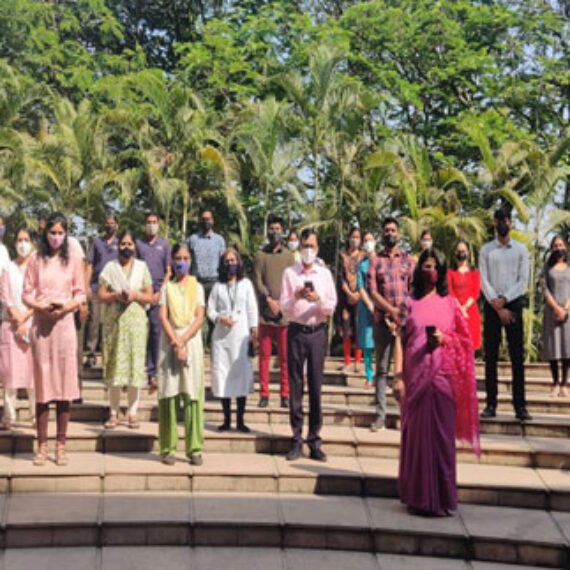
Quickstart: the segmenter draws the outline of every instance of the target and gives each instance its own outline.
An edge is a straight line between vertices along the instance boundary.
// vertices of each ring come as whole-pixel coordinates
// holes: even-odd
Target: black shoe
[[[480,415],[481,418],[489,418],[496,417],[496,410],[495,406],[486,406],[486,407]]]
[[[239,423],[236,427],[237,431],[241,432],[242,433],[250,433],[251,431],[251,430],[248,426],[243,423]]]
[[[320,449],[312,449],[310,452],[310,458],[317,461],[325,462],[327,461],[327,457],[325,453]]]
[[[92,354],[89,354],[84,365],[87,368],[95,368],[97,364],[97,359],[95,354],[91,353]]]
[[[281,400],[281,408],[289,409],[289,398],[287,397],[282,397]]]
[[[258,406],[259,408],[263,408],[267,407],[269,403],[269,398],[267,397],[263,397],[263,396],[259,398]]]
[[[224,423],[219,426],[218,425],[217,431],[222,432],[229,431],[230,429],[230,424],[226,423]]]
[[[515,415],[516,419],[517,419],[522,422],[532,420],[532,417],[526,409],[527,408],[522,408],[518,410],[516,410]]]
[[[295,446],[290,449],[286,456],[286,460],[289,461],[293,461],[303,457],[302,447],[297,447]]]
[[[73,404],[81,404],[83,403],[83,399],[81,397],[79,398],[78,398],[72,401]]]

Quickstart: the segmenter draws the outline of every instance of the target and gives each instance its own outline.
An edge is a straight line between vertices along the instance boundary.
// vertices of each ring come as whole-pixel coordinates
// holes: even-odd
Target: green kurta
[[[146,354],[148,330],[148,319],[145,308],[139,302],[133,302],[127,305],[120,302],[115,302],[103,306],[102,323],[103,377],[107,386],[133,386],[139,388],[146,384]],[[148,268],[145,263],[135,259],[130,274],[122,274],[130,289],[141,293],[153,283]],[[111,261],[104,268],[100,277],[100,284],[104,284],[110,291],[118,292],[120,288],[117,271],[123,271],[118,261]]]

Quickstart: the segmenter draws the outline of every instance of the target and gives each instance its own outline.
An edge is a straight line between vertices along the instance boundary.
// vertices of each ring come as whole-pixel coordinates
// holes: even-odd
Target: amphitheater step
[[[11,549],[26,546],[45,547],[134,546],[255,547],[294,549],[317,549],[329,551],[331,566],[339,568],[331,550],[429,556],[445,558],[554,567],[564,567],[568,559],[568,514],[536,510],[461,504],[455,516],[440,518],[411,517],[397,499],[350,497],[331,497],[257,493],[244,496],[237,494],[133,494],[111,495],[92,494],[78,495],[31,494],[13,495],[5,499],[3,529],[5,556],[12,556]],[[271,568],[283,567],[283,554]],[[227,557],[226,567],[236,568]],[[374,559],[381,565],[382,557]]]

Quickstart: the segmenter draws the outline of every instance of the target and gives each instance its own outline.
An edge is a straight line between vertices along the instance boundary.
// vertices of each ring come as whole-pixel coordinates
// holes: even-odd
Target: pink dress
[[[12,261],[2,274],[0,282],[0,294],[4,310],[4,319],[2,323],[0,335],[0,376],[5,389],[33,389],[33,362],[30,344],[16,335],[16,327],[8,318],[7,307],[15,307],[21,312],[28,311],[22,301],[22,291],[25,272],[25,268]],[[28,320],[28,331],[30,321]]]
[[[35,313],[31,329],[31,342],[34,365],[34,378],[37,403],[47,403],[51,401],[72,400],[79,397],[77,353],[77,339],[73,313],[69,313],[56,321],[40,313]],[[46,302],[56,301],[65,303],[73,299],[82,302],[85,297],[83,267],[82,260],[74,256],[70,256],[68,264],[64,264],[58,255],[42,259],[35,253],[31,258],[25,278],[23,297],[25,304],[33,301]]]
[[[401,421],[402,427],[398,489],[401,500],[407,505],[424,512],[442,515],[457,507],[456,476],[456,438],[466,441],[472,446],[476,453],[480,453],[477,397],[472,340],[467,323],[454,297],[434,294],[420,299],[409,298],[404,343],[403,379],[405,386],[405,395],[401,410]],[[443,345],[435,349],[428,348],[425,326],[434,325],[445,334]]]

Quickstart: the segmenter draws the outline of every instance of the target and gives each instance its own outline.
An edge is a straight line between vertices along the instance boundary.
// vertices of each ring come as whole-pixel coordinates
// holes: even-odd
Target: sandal
[[[112,429],[116,428],[119,424],[118,418],[116,414],[112,414],[109,419],[103,426],[107,429]]]
[[[140,424],[136,416],[129,416],[128,419],[128,427],[131,429],[138,429],[140,426]]]
[[[364,385],[365,389],[369,390],[373,388],[374,384],[373,380],[366,380]]]
[[[41,444],[39,444],[37,453],[33,461],[33,465],[38,466],[44,466],[47,460],[48,447],[46,442]]]
[[[66,466],[69,462],[65,449],[65,444],[57,442],[56,445],[56,449],[55,462],[57,466]]]

